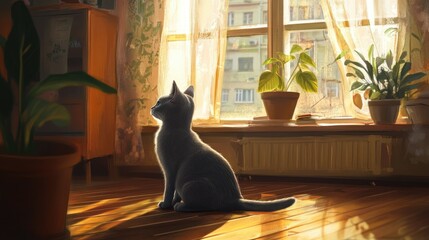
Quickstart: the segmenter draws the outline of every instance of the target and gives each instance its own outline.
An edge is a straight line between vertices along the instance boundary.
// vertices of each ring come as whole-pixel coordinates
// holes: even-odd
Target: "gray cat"
[[[162,125],[156,134],[155,147],[159,162],[163,171],[165,183],[164,198],[158,205],[161,209],[172,209],[183,212],[194,211],[231,211],[238,210],[261,211],[273,211],[289,207],[295,203],[295,199],[291,197],[272,201],[259,201],[243,199],[235,176],[232,169],[226,159],[206,144],[202,142],[196,133],[191,130],[191,125],[194,108],[193,96],[194,92],[192,85],[184,93],[180,91],[174,81],[170,95],[161,97],[151,109],[151,115],[162,121]]]

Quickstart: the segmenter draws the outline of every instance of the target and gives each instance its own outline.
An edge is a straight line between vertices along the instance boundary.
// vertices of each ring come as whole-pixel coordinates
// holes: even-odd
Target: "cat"
[[[155,136],[155,149],[165,180],[163,200],[157,206],[162,209],[173,209],[180,212],[211,211],[237,211],[241,210],[256,211],[274,211],[289,207],[295,203],[295,198],[291,197],[270,201],[247,200],[243,198],[235,175],[227,160],[220,154],[203,142],[191,128],[194,106],[193,98],[194,90],[192,86],[188,87],[183,93],[179,90],[175,82],[173,82],[171,93],[167,96],[160,97],[156,104],[151,109],[151,114],[163,122]]]

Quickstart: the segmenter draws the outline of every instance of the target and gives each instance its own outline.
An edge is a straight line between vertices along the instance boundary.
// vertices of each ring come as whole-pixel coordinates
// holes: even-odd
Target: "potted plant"
[[[66,228],[66,220],[70,187],[72,168],[81,158],[77,146],[68,143],[57,141],[41,141],[35,140],[35,130],[50,121],[58,125],[66,125],[70,120],[70,115],[65,107],[57,103],[44,100],[41,95],[47,91],[55,90],[68,86],[88,86],[97,88],[107,93],[116,93],[115,89],[83,72],[74,72],[62,74],[52,75],[41,81],[37,81],[40,70],[40,45],[38,36],[28,9],[22,1],[17,1],[11,5],[12,28],[7,38],[0,36],[0,44],[3,50],[5,67],[7,71],[7,76],[0,76],[0,224],[0,239],[68,239],[70,234]]]
[[[304,91],[311,92],[318,92],[318,81],[316,76],[312,71],[316,66],[315,62],[308,53],[308,49],[304,49],[295,43],[288,54],[280,52],[276,56],[268,58],[263,62],[263,65],[271,65],[271,69],[266,70],[261,73],[259,77],[259,83],[258,90],[261,94],[262,99],[269,119],[282,119],[287,120],[292,119],[300,93],[288,91],[291,85],[295,81]],[[285,63],[296,63],[287,80],[284,75],[285,71]]]
[[[401,100],[409,94],[413,89],[417,89],[422,85],[417,80],[425,76],[424,72],[408,73],[411,69],[411,62],[405,60],[407,56],[407,51],[403,51],[395,63],[391,50],[384,57],[380,56],[374,57],[374,45],[371,45],[368,52],[368,60],[364,55],[357,51],[355,51],[361,60],[361,62],[354,61],[347,59],[344,63],[352,71],[347,73],[346,77],[352,77],[356,79],[351,86],[351,91],[357,90],[364,92],[364,98],[369,99],[368,104],[371,117],[375,124],[395,124],[398,114]],[[354,101],[356,106],[361,107],[362,102],[361,95],[354,95]]]

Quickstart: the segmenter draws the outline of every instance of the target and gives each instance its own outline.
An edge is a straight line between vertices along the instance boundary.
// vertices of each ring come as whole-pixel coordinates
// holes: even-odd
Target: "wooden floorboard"
[[[276,181],[253,181],[247,180],[239,181],[244,198],[268,200],[284,197],[295,196],[298,200],[296,204],[289,208],[273,212],[261,212],[239,211],[226,213],[222,212],[179,213],[172,211],[158,210],[157,203],[162,199],[163,180],[146,178],[126,178],[113,181],[95,181],[91,186],[79,181],[74,182],[71,190],[68,217],[68,227],[71,232],[72,239],[107,240],[125,239],[129,240],[138,239],[241,239],[258,239],[262,240],[283,239],[429,239],[429,188],[409,186],[405,187],[319,183]]]

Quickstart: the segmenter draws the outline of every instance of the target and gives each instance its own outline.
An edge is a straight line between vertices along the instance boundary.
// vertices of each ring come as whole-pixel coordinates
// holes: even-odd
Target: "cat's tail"
[[[288,198],[286,198],[269,201],[247,200],[249,199],[239,199],[238,204],[238,206],[239,210],[252,211],[274,211],[286,208],[292,206],[296,201],[296,199],[292,197]]]

